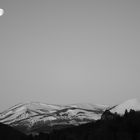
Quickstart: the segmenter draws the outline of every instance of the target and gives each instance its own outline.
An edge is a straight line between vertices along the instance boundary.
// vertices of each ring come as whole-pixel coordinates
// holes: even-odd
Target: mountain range
[[[120,104],[111,106],[104,105],[84,104],[59,105],[49,104],[37,102],[21,103],[14,106],[0,113],[0,121],[1,123],[9,125],[17,129],[26,134],[31,134],[29,133],[36,134],[42,132],[48,133],[54,129],[56,129],[73,126],[78,125],[79,125],[90,122],[95,121],[101,118],[101,116],[105,110],[110,110],[110,112],[115,113],[122,115],[124,114],[125,110],[131,110],[129,109],[137,110],[135,111],[140,110],[140,104],[138,100],[136,99],[130,99]]]

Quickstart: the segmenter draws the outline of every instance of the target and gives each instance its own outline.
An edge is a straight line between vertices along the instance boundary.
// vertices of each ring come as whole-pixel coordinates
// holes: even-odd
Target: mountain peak
[[[125,113],[125,110],[130,111],[132,109],[136,111],[140,110],[140,101],[139,103],[138,99],[134,98],[135,99],[130,99],[118,105],[112,109],[111,108],[111,112],[115,113],[115,112],[122,115],[123,114]]]

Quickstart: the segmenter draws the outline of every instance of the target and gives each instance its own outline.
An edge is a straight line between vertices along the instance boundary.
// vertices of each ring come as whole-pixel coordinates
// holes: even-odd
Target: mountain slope
[[[124,102],[121,104],[117,105],[109,111],[113,112],[111,113],[115,113],[115,112],[122,115],[125,113],[125,110],[130,111],[130,109],[132,109],[136,111],[140,111],[140,102],[136,99],[132,99],[128,100]]]
[[[9,124],[9,125],[25,131],[26,128],[26,133],[33,131],[35,129],[42,129],[41,127],[45,128],[46,130],[46,127],[62,126],[71,125],[77,125],[100,119],[101,116],[103,112],[107,107],[107,106],[87,104],[83,104],[63,105],[57,105],[47,104],[36,102],[32,102],[30,103],[20,104],[16,105],[1,113],[0,114],[0,122],[1,122],[5,124]]]

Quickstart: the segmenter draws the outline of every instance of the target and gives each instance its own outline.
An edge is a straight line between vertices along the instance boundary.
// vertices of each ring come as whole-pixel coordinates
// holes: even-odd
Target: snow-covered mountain
[[[45,115],[49,114],[48,115],[56,111],[65,108],[59,105],[54,105],[44,104],[36,102],[30,102],[32,103],[18,104],[1,113],[0,114],[0,122],[8,124],[10,124],[24,120],[29,119],[30,119],[30,123],[31,125],[34,121],[38,121],[37,120],[33,119],[39,116],[41,116],[45,114]]]
[[[102,114],[108,106],[100,105],[86,104],[82,104],[62,105],[55,105],[42,103],[36,102],[30,102],[32,103],[18,104],[1,113],[0,114],[0,122],[10,125],[17,128],[21,130],[23,129],[25,133],[25,129],[26,127],[26,132],[30,132],[35,130],[38,129],[42,129],[42,127],[46,129],[46,127],[73,125],[78,125],[84,123],[85,123],[99,119],[101,119],[100,118]]]
[[[116,112],[118,114],[123,115],[125,112],[125,110],[130,111],[132,109],[136,111],[140,111],[140,102],[136,99],[132,99],[128,100],[118,105],[117,105],[110,110],[113,114],[114,113]]]
[[[125,110],[131,111],[130,110],[130,109],[137,110],[135,111],[140,111],[140,102],[136,99],[132,99],[124,102],[118,105],[111,106],[111,107],[104,105],[98,105],[83,103],[79,104],[63,105],[58,105],[42,103],[38,102],[22,103],[16,105],[8,109],[1,113],[0,114],[0,122],[12,126],[25,133],[36,133],[42,131],[48,132],[54,128],[61,128],[73,125],[79,125],[85,123],[86,123],[100,119],[103,113],[106,109],[111,111],[113,113],[117,113],[121,115],[125,114]]]

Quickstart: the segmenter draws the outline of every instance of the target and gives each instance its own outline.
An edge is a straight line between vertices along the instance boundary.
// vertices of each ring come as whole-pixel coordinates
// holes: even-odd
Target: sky
[[[136,98],[140,99],[140,17],[140,0],[0,0],[0,8],[3,8],[5,12],[3,16],[0,17],[0,111],[21,102],[39,101],[40,102],[56,104],[62,104],[81,103],[116,104],[131,98]]]

